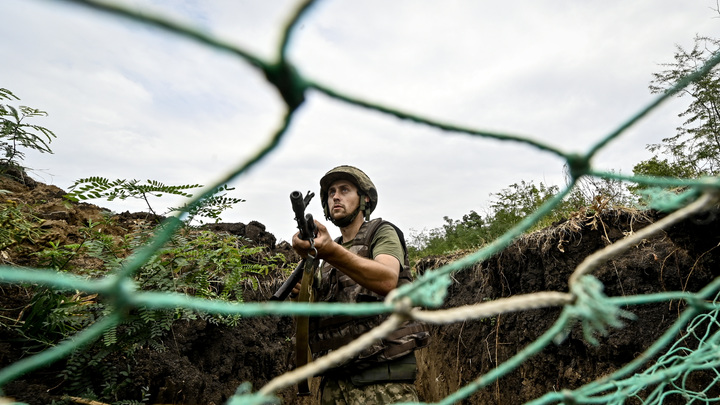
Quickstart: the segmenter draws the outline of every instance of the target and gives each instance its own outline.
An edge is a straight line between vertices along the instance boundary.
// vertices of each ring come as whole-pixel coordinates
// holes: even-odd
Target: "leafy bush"
[[[446,223],[440,228],[415,236],[411,240],[411,255],[414,260],[431,255],[440,255],[466,249],[476,249],[497,238],[534,211],[558,192],[558,186],[545,186],[542,182],[538,187],[531,182],[522,181],[511,185],[497,193],[490,194],[496,198],[490,203],[491,213],[483,217],[474,210],[467,214],[460,220],[454,220],[448,217],[443,217]],[[535,229],[546,225],[544,221],[536,225]]]
[[[247,240],[231,235],[189,228],[176,235],[134,274],[134,279],[141,290],[177,292],[209,299],[243,301],[242,293],[246,287],[257,288],[258,278],[286,260],[282,255],[268,256],[262,247],[250,247]],[[239,316],[210,315],[179,308],[172,310],[153,310],[139,308],[130,311],[122,323],[106,331],[102,340],[69,358],[60,376],[65,379],[68,392],[85,397],[111,401],[116,399],[116,394],[128,386],[129,369],[115,369],[114,362],[102,361],[112,355],[130,359],[140,349],[165,350],[164,340],[176,321],[202,318],[211,323],[232,326],[238,325]],[[100,296],[42,288],[36,291],[21,324],[12,326],[28,340],[26,351],[36,352],[67,338],[109,312],[111,303],[103,301]],[[58,270],[98,277],[119,269],[132,251],[144,245],[163,225],[146,224],[124,238],[113,238],[101,230],[114,225],[110,217],[105,222],[91,223],[80,229],[81,241],[71,244],[53,244],[38,254],[40,261]],[[84,266],[93,262],[99,264],[90,268]],[[136,397],[141,398],[143,393],[138,392]]]
[[[720,100],[720,72],[716,67],[702,77],[695,80],[678,93],[678,97],[689,96],[690,100],[687,109],[678,115],[685,120],[674,136],[664,138],[661,143],[650,144],[645,147],[655,155],[650,160],[641,162],[633,168],[635,173],[656,176],[695,178],[703,176],[716,176],[720,171],[720,145],[719,141],[720,125],[720,112],[717,107]],[[690,51],[677,46],[673,63],[662,64],[666,70],[653,74],[650,90],[654,93],[664,93],[713,57],[720,49],[720,39],[696,36],[694,45]]]
[[[8,200],[0,204],[0,250],[4,249],[27,240],[33,242],[41,233],[37,225],[41,220],[31,213],[23,211],[18,203]]]
[[[242,301],[245,287],[258,288],[258,278],[286,260],[282,255],[268,257],[261,247],[249,247],[246,239],[195,229],[190,223],[196,218],[208,218],[219,222],[221,213],[243,200],[226,196],[233,189],[223,184],[195,203],[173,208],[169,212],[183,212],[184,227],[134,274],[134,280],[142,290],[176,292],[209,299]],[[66,362],[60,375],[65,381],[66,392],[93,399],[117,401],[119,392],[132,385],[130,360],[126,369],[117,369],[111,358],[129,359],[140,349],[165,350],[164,340],[175,321],[201,318],[216,324],[236,326],[240,317],[197,313],[186,309],[158,310],[138,308],[129,311],[121,323],[105,332],[102,339],[84,350],[75,352]],[[24,339],[24,351],[31,353],[43,350],[73,336],[110,312],[113,304],[96,295],[35,286],[23,286],[33,297],[17,319],[0,318],[0,327],[11,329]],[[107,215],[99,222],[90,221],[78,231],[78,240],[73,243],[49,242],[45,249],[33,254],[41,266],[94,278],[101,277],[119,270],[133,251],[145,245],[154,234],[164,226],[160,223],[141,225],[138,230],[120,237],[108,234],[105,230],[118,225]],[[0,144],[5,156],[0,159],[0,172],[25,172],[19,164],[24,158],[23,148],[52,154],[49,144],[56,135],[44,127],[27,123],[27,119],[48,115],[42,111],[28,107],[0,104]],[[135,198],[144,200],[150,212],[158,218],[150,202],[151,198],[169,194],[192,198],[191,190],[203,186],[198,184],[171,186],[152,180],[111,180],[101,177],[90,177],[75,181],[66,197],[75,201],[102,198],[109,200]],[[29,208],[8,199],[0,203],[0,250],[28,241],[33,242],[41,236],[40,219],[35,217]],[[0,88],[0,100],[19,100],[11,91]],[[137,398],[142,401],[147,400],[147,389],[137,392]],[[0,189],[0,196],[10,193]]]
[[[441,227],[411,235],[409,248],[412,262],[431,255],[441,255],[468,249],[477,249],[501,236],[556,195],[559,191],[559,187],[554,185],[548,186],[542,183],[536,186],[533,182],[522,182],[513,184],[497,193],[490,194],[494,197],[490,204],[489,213],[483,216],[472,210],[460,220],[454,220],[448,217],[444,217],[445,224]],[[529,231],[543,229],[562,219],[571,217],[573,213],[581,211],[588,214],[613,206],[634,205],[637,201],[619,181],[608,179],[582,178],[567,197],[549,214],[533,225]]]
[[[20,148],[31,149],[44,153],[52,153],[49,145],[56,136],[53,132],[44,127],[26,122],[28,118],[47,116],[46,112],[26,106],[15,107],[9,104],[0,104],[0,147],[5,155],[0,160],[0,167],[5,168],[13,166],[20,166],[20,162],[24,159],[24,151]],[[0,87],[0,100],[15,100],[21,100],[9,90]]]

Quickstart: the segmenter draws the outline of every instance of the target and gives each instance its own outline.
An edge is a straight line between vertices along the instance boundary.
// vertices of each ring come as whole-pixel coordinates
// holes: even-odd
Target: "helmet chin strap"
[[[331,219],[332,223],[337,226],[341,228],[343,228],[351,224],[355,219],[360,212],[360,207],[353,212],[353,213],[344,217],[337,219]]]
[[[349,225],[354,221],[357,216],[361,211],[365,212],[366,208],[366,203],[365,199],[362,194],[359,194],[360,198],[360,204],[358,208],[352,213],[342,218],[337,219],[329,218],[333,224],[341,228],[345,227]],[[369,215],[365,215],[365,220],[369,220]]]

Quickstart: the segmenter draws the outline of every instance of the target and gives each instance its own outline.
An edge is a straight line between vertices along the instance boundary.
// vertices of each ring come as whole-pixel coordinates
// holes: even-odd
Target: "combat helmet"
[[[320,196],[325,218],[340,227],[346,226],[352,222],[360,211],[364,212],[365,219],[369,220],[371,214],[377,206],[378,196],[377,190],[375,186],[368,176],[361,170],[355,167],[347,165],[343,165],[334,168],[327,172],[320,180]],[[356,211],[346,217],[336,221],[330,216],[330,212],[327,200],[329,187],[332,183],[340,179],[351,181],[358,189],[358,193],[360,196],[360,205]],[[366,204],[364,196],[368,196],[369,200]]]

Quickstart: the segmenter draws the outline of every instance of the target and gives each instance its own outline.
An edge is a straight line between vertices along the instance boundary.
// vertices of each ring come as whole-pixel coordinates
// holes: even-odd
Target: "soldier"
[[[318,232],[314,240],[317,257],[323,260],[314,288],[316,302],[381,302],[388,293],[397,287],[411,282],[409,259],[402,232],[394,225],[379,218],[370,221],[370,216],[377,205],[378,197],[377,189],[365,173],[353,166],[340,166],[328,171],[320,181],[320,197],[326,219],[340,228],[341,236],[333,241],[325,225],[315,220]],[[415,350],[428,344],[429,336],[424,325],[414,322],[407,322],[389,336],[366,349],[356,357],[323,374],[321,384],[321,404],[381,404],[405,401],[419,401],[414,382],[417,372]],[[309,342],[314,357],[322,356],[348,343],[381,323],[389,315],[375,315],[364,317],[338,316],[311,317]],[[297,233],[292,240],[294,249],[305,258],[311,250],[310,242],[301,239]],[[299,286],[292,290],[296,295],[299,291]]]

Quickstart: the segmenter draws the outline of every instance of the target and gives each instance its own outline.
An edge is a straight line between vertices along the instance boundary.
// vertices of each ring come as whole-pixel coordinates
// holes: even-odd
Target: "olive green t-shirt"
[[[377,230],[371,242],[371,250],[373,255],[373,259],[380,254],[387,254],[395,257],[398,261],[401,267],[404,262],[404,252],[398,235],[393,226],[387,223],[380,226]],[[348,248],[352,245],[352,241],[341,244],[343,247]]]

